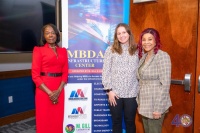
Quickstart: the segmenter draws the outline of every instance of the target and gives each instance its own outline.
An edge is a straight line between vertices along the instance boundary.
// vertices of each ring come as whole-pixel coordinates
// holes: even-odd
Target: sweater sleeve
[[[32,69],[31,71],[32,75],[32,79],[34,82],[36,86],[37,87],[38,87],[43,83],[43,79],[42,81],[40,74],[41,71],[42,57],[40,49],[40,47],[35,46],[33,50],[32,63]]]
[[[105,52],[104,57],[104,61],[102,73],[102,83],[104,87],[105,91],[107,89],[111,89],[112,87],[111,78],[111,74],[112,60],[112,56],[111,47],[108,47]]]

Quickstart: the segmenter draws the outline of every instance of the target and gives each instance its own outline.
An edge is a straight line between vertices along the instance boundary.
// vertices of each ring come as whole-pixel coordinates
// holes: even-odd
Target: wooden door
[[[142,30],[148,27],[152,27],[158,30],[160,34],[161,38],[162,46],[162,50],[168,52],[171,58],[172,64],[172,79],[180,81],[184,80],[185,74],[191,74],[190,85],[190,91],[184,91],[184,85],[178,85],[172,84],[170,90],[170,94],[172,101],[172,107],[170,107],[169,112],[166,116],[163,125],[163,133],[195,133],[200,132],[200,94],[197,90],[198,82],[197,84],[198,78],[200,74],[200,70],[198,67],[200,63],[198,56],[200,57],[200,53],[197,51],[200,51],[200,43],[196,40],[199,38],[198,29],[198,7],[199,0],[157,0],[157,2],[135,4],[131,0],[130,15],[130,26],[134,34],[137,41]],[[141,120],[140,115],[137,115],[136,120],[137,129],[137,133],[144,133]]]
[[[197,61],[196,68],[196,75],[195,82],[196,80],[195,87],[195,105],[194,110],[195,108],[194,113],[194,133],[200,133],[200,39],[199,41],[200,37],[200,13],[198,13],[198,37],[197,41],[198,39],[197,54],[197,59],[196,63]],[[199,3],[199,8],[200,6],[200,1]]]

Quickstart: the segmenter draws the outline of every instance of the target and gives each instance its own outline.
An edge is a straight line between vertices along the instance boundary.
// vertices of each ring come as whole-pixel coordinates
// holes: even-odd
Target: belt
[[[55,77],[59,77],[62,76],[62,73],[53,73],[45,72],[41,72],[40,75],[43,76]]]

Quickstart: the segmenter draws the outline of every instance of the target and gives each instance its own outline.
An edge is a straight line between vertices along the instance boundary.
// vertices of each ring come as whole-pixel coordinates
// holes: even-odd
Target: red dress
[[[38,87],[43,83],[51,90],[57,90],[61,82],[62,81],[67,82],[68,74],[68,66],[67,49],[63,48],[56,47],[58,57],[56,55],[52,49],[50,48],[48,44],[46,44],[42,47],[34,47],[33,53],[32,66],[32,78],[36,86],[36,94],[35,98],[36,98],[35,102],[36,108],[36,132],[39,133],[61,133],[63,132],[63,128],[64,106],[64,90],[63,88],[58,99],[58,103],[57,104],[53,104],[50,99],[48,95]],[[62,76],[58,77],[40,76],[41,71],[42,72],[57,73],[62,73]]]

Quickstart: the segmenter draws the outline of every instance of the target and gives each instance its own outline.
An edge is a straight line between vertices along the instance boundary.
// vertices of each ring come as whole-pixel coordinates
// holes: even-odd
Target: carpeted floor
[[[35,126],[35,117],[34,117],[24,120],[14,123],[13,123],[6,125],[0,127],[0,133],[36,133]]]

